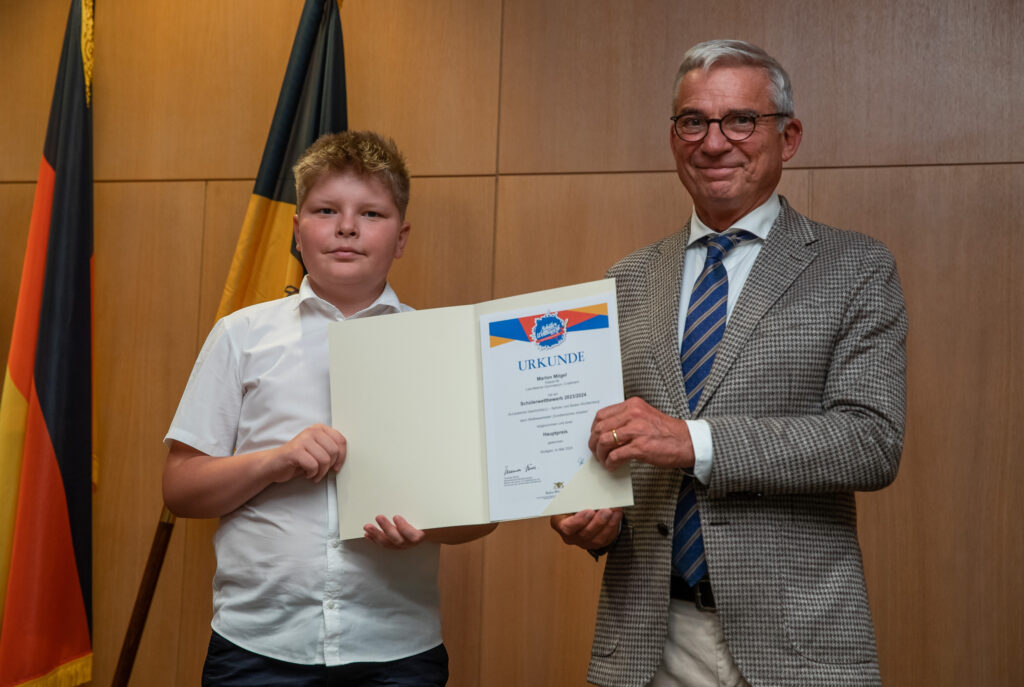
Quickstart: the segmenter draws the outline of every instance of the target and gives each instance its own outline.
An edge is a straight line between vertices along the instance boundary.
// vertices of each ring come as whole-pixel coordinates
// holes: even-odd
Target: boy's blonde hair
[[[410,189],[410,181],[404,158],[392,139],[383,137],[372,131],[345,131],[322,135],[300,157],[293,168],[296,187],[296,208],[300,209],[310,189],[327,173],[351,171],[378,179],[389,191],[403,219],[408,205]]]

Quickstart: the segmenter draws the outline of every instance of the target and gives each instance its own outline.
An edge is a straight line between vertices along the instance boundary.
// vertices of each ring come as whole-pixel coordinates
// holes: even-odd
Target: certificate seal
[[[563,343],[566,337],[567,319],[563,319],[554,313],[547,313],[536,318],[530,336],[531,340],[542,350],[555,347]]]

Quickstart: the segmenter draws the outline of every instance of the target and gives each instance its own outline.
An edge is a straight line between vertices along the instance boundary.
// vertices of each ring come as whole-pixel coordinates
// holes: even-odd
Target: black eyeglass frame
[[[717,123],[724,138],[735,143],[744,141],[752,136],[760,119],[772,117],[792,117],[790,113],[779,112],[766,114],[735,112],[720,118],[706,118],[702,115],[691,113],[684,113],[669,117],[673,124],[672,130],[676,137],[683,141],[692,143],[703,141],[706,137],[713,123]],[[679,132],[678,121],[684,117],[698,117],[704,120],[704,133],[698,138],[686,138]],[[755,120],[751,129],[744,137],[736,138],[727,133],[723,125],[724,121],[738,117],[747,117]]]

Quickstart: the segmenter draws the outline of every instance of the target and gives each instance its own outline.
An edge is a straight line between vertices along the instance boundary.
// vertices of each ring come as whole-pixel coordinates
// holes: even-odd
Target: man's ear
[[[802,123],[799,119],[791,118],[785,125],[782,133],[784,144],[782,154],[782,161],[789,161],[796,153],[802,139]]]

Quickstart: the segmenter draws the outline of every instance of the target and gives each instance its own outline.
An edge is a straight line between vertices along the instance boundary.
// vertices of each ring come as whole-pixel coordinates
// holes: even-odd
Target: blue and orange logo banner
[[[542,313],[489,323],[490,348],[513,342],[534,343],[543,348],[562,343],[567,333],[608,328],[609,324],[607,301],[589,306],[554,312]]]

